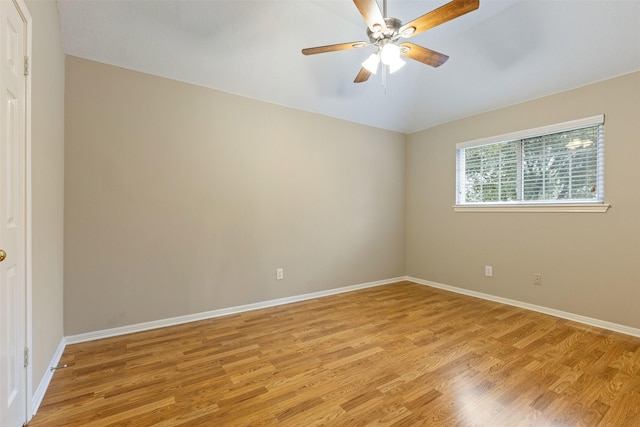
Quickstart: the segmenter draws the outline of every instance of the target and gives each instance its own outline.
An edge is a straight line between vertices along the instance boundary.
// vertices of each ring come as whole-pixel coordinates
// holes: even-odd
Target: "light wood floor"
[[[640,339],[582,325],[548,316],[402,281],[395,284],[167,328],[68,346],[60,362],[70,367],[56,372],[41,407],[29,426],[255,426],[264,425],[303,426],[321,425],[338,426],[386,425],[401,426],[640,426]]]

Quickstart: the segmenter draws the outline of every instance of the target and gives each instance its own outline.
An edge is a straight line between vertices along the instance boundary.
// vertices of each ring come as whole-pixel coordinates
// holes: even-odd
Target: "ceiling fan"
[[[377,51],[370,55],[362,64],[362,66],[353,83],[359,83],[367,81],[371,74],[376,74],[379,63],[389,67],[389,72],[393,73],[406,64],[401,58],[401,55],[434,67],[442,65],[449,57],[443,54],[409,42],[398,43],[401,38],[409,38],[479,8],[479,0],[454,0],[442,6],[403,25],[399,19],[386,17],[386,0],[383,2],[384,14],[382,13],[376,0],[353,0],[368,27],[366,32],[369,40],[314,47],[302,49],[303,55],[310,55],[329,52],[362,48],[372,45],[377,46]]]

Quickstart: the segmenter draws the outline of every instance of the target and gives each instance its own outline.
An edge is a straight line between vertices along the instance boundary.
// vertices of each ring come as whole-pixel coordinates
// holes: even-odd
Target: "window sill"
[[[570,212],[577,213],[605,213],[609,208],[610,204],[533,204],[529,205],[453,205],[454,212],[528,212],[551,213],[566,213]]]

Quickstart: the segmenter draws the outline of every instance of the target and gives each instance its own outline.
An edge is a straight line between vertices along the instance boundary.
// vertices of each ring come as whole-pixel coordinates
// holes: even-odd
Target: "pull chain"
[[[381,76],[382,84],[384,91],[385,96],[387,93],[387,67],[383,64],[381,64]]]

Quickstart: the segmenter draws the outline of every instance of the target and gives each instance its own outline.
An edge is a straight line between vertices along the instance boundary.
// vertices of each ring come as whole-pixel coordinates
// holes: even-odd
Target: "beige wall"
[[[66,64],[65,238],[65,335],[71,335],[391,278],[404,275],[404,135],[359,125],[68,56]],[[285,268],[285,281],[275,281],[275,269]]]
[[[407,136],[407,184],[406,273],[413,277],[578,314],[633,327],[640,327],[640,171],[637,165],[640,157],[640,72],[439,126]],[[454,213],[451,207],[455,201],[455,143],[596,115],[605,113],[605,200],[613,206],[606,214],[554,213]],[[532,286],[534,272],[543,274],[543,286]],[[484,277],[484,265],[493,265],[494,278]]]
[[[43,378],[53,355],[63,336],[63,218],[64,196],[64,62],[56,4],[54,0],[27,0],[26,3],[32,17],[33,32],[32,51],[32,150],[31,154],[32,168],[32,279],[33,383],[35,389]]]
[[[70,335],[379,280],[404,275],[570,312],[637,328],[640,322],[640,195],[635,186],[640,180],[640,171],[634,164],[640,156],[640,72],[458,121],[406,136],[251,100],[203,88],[67,56],[65,187],[65,335]],[[454,213],[455,143],[604,113],[606,117],[606,201],[613,206],[606,214],[549,213]],[[285,281],[275,281],[275,268],[285,267]],[[543,274],[543,286],[532,286],[533,273]],[[483,277],[484,265],[493,265],[494,278]]]

